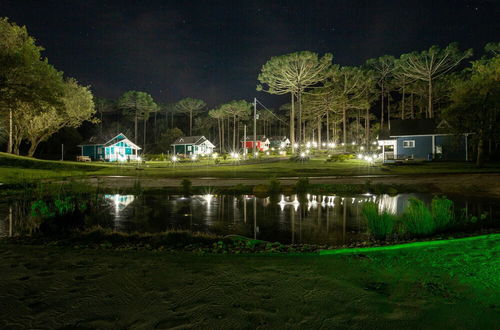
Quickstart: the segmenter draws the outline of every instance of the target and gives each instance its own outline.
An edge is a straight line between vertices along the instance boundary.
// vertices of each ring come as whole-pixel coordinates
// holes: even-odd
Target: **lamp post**
[[[256,150],[256,119],[257,121],[256,110],[257,106],[256,102],[257,102],[256,98],[254,98],[254,117],[253,134],[253,153],[255,156]]]

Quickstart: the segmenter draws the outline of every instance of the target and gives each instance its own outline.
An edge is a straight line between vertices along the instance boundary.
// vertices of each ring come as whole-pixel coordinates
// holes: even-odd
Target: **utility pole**
[[[256,103],[257,101],[255,97],[254,100],[254,117],[253,134],[253,153],[255,157],[256,151],[256,119],[257,121],[256,112],[257,105]]]
[[[243,158],[246,159],[247,153],[247,143],[246,145],[247,139],[247,132],[246,130],[247,128],[245,123],[244,127],[244,131],[243,148]]]

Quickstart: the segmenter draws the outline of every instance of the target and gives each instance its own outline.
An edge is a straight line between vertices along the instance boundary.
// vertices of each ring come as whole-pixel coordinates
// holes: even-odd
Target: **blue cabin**
[[[138,153],[141,148],[129,140],[124,134],[121,133],[106,142],[92,137],[88,142],[79,145],[81,148],[81,157],[87,157],[94,161],[97,160],[114,162],[115,161],[119,161],[140,160]]]
[[[444,120],[438,123],[433,119],[411,119],[409,120],[391,120],[391,125],[389,130],[384,131],[380,134],[378,143],[382,148],[384,162],[392,162],[411,159],[416,160],[443,160],[468,161],[468,134],[465,133],[458,136],[449,133],[449,124]]]

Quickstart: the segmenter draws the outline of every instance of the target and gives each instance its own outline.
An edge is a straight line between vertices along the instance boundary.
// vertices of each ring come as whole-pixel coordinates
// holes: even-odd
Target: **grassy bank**
[[[324,158],[314,158],[305,162],[296,162],[288,160],[272,159],[268,162],[264,159],[257,163],[253,160],[249,165],[244,162],[233,163],[229,161],[224,164],[216,165],[209,161],[198,163],[179,163],[174,166],[168,162],[151,162],[144,164],[118,164],[94,162],[86,163],[51,161],[40,160],[0,153],[0,183],[16,183],[41,179],[55,178],[95,176],[136,176],[156,178],[176,178],[185,177],[198,178],[202,177],[259,179],[275,177],[328,176],[377,175],[404,175],[450,173],[483,173],[500,172],[500,163],[492,163],[483,168],[476,168],[473,163],[455,162],[429,162],[399,165],[368,165],[365,161],[357,160],[349,160],[342,162],[326,162]]]
[[[500,320],[498,303],[500,239],[498,235],[471,241],[449,242],[435,246],[424,246],[408,249],[334,256],[261,256],[170,254],[164,252],[75,249],[66,247],[15,245],[0,241],[0,293],[0,328],[172,328],[273,328],[367,328],[376,329],[399,328],[446,328],[493,329]]]

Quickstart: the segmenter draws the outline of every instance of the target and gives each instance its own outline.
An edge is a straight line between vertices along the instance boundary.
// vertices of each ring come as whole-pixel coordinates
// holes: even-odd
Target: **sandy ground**
[[[0,329],[171,329],[347,329],[494,329],[500,323],[499,294],[499,257],[500,239],[497,235],[468,242],[451,242],[438,246],[340,256],[260,256],[171,254],[159,252],[78,249],[69,247],[16,245],[0,241]]]
[[[360,176],[310,177],[310,183],[317,183],[340,184],[364,184],[369,180],[373,184],[381,183],[386,184],[398,184],[424,186],[435,192],[454,194],[471,195],[477,195],[493,197],[500,197],[500,174],[483,173],[485,174],[437,174],[415,175],[383,176]],[[191,178],[193,186],[233,186],[239,184],[250,185],[263,184],[267,184],[270,178],[256,179],[244,179],[204,178]],[[89,178],[91,183],[96,184],[98,180],[103,187],[113,188],[128,187],[132,187],[136,181],[135,177],[106,176],[97,178],[95,177]],[[141,178],[141,186],[145,188],[179,187],[182,179],[166,178]],[[297,178],[279,178],[282,184],[293,185],[297,180]]]

